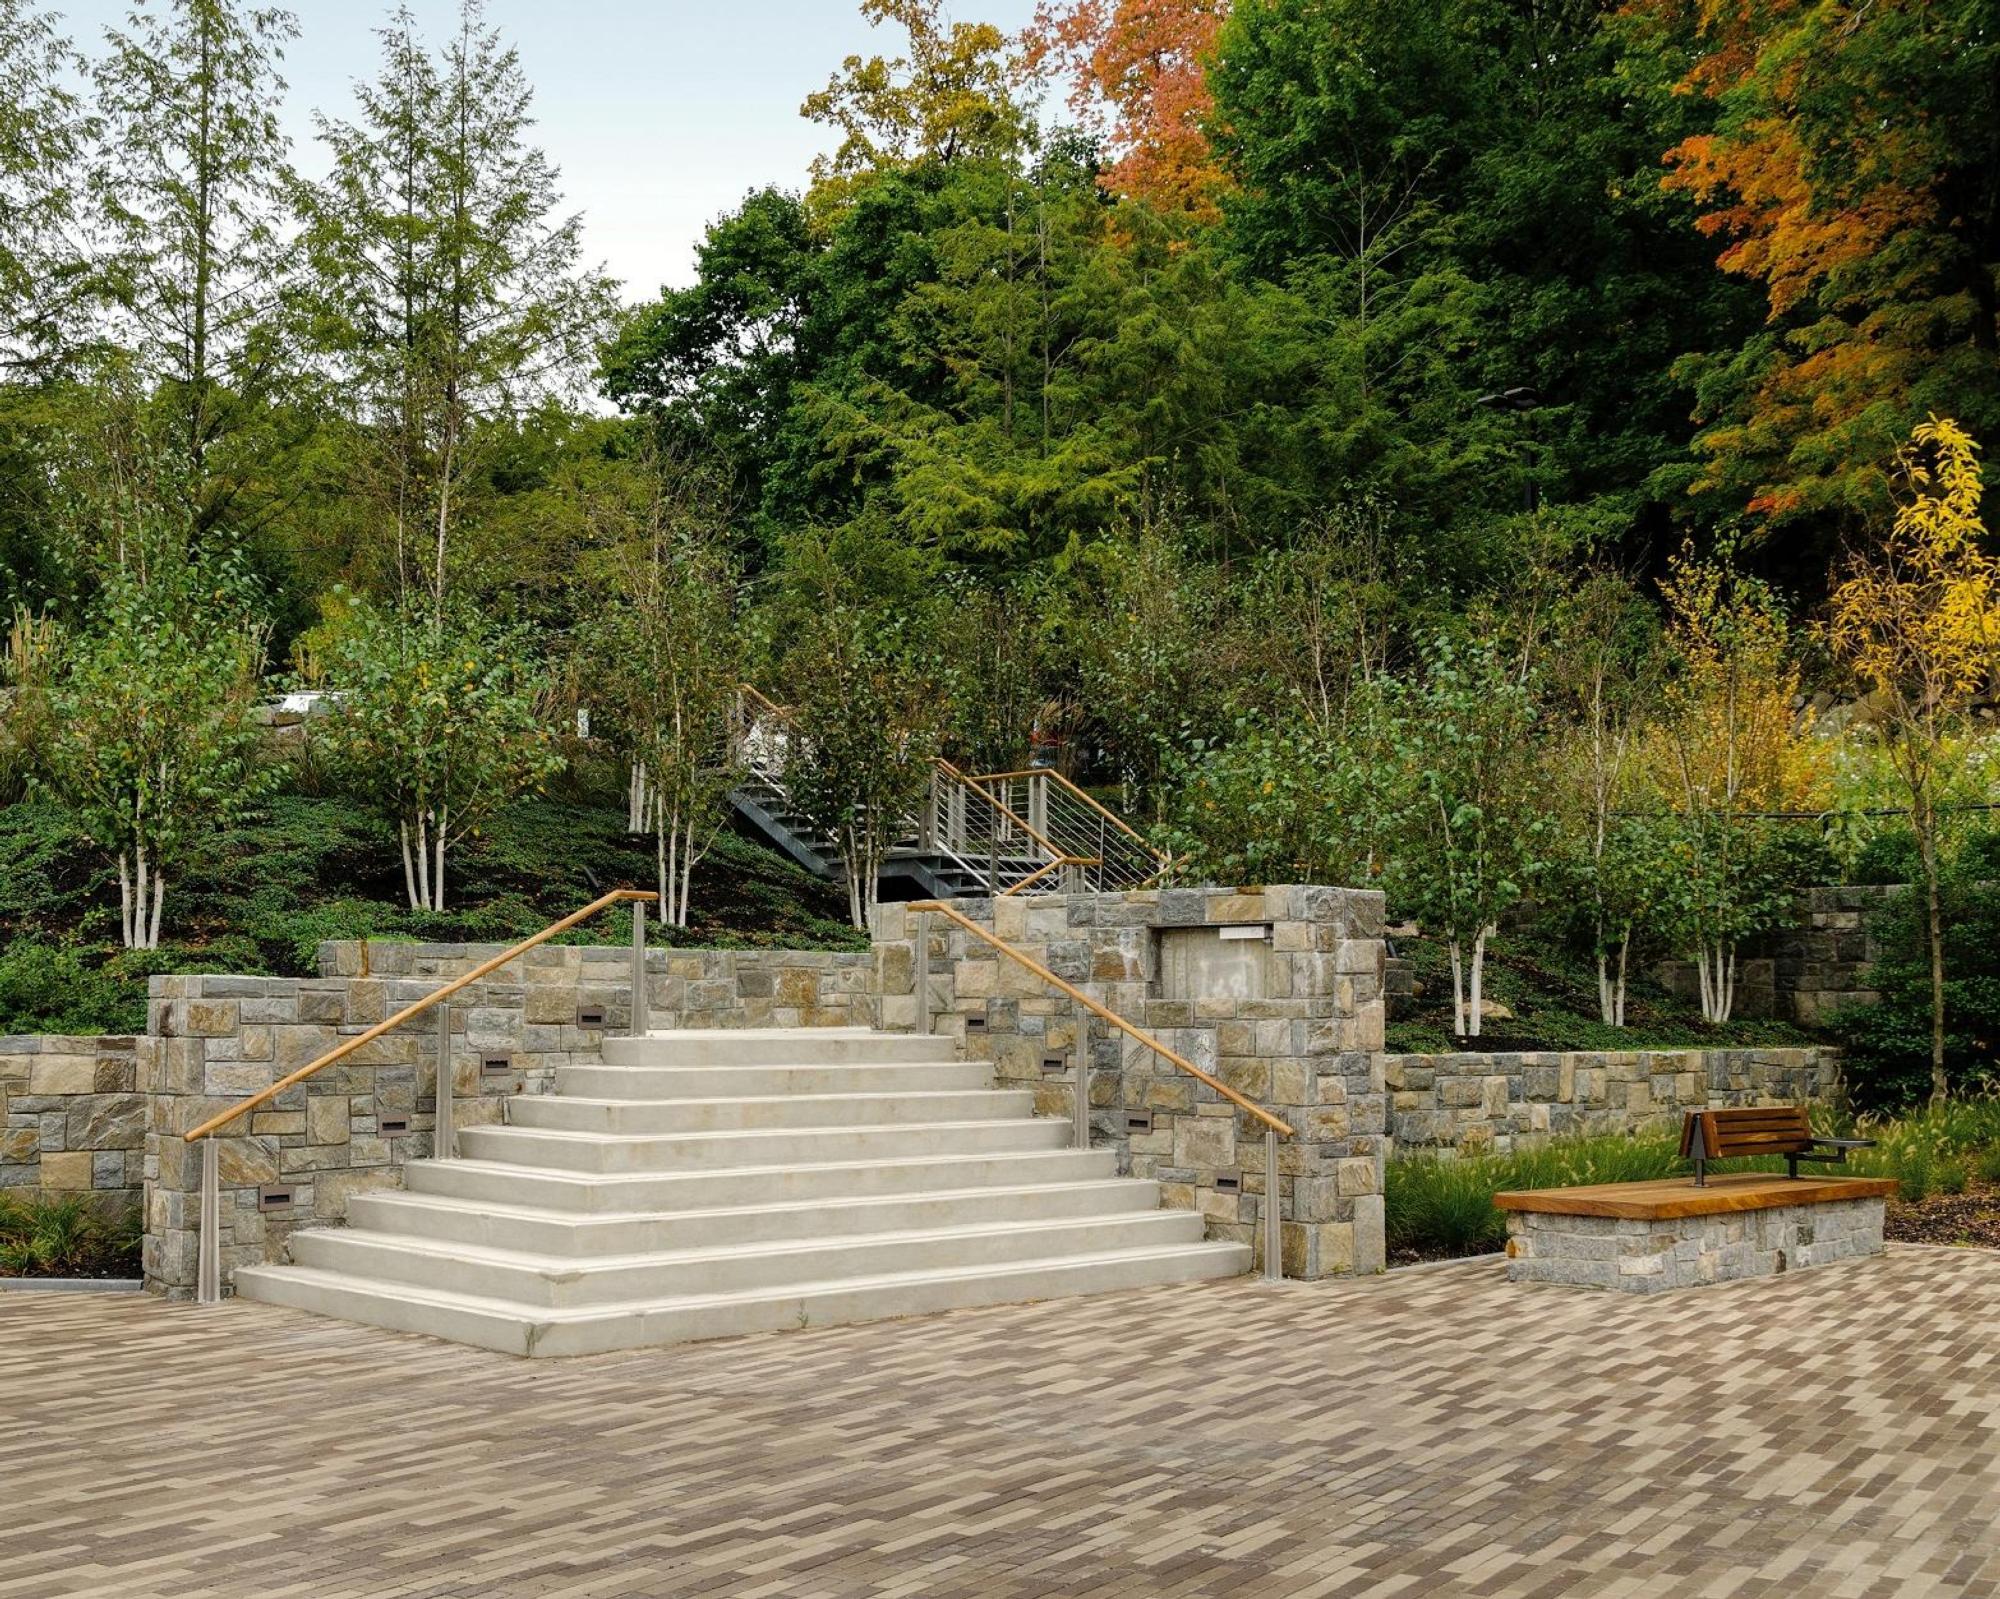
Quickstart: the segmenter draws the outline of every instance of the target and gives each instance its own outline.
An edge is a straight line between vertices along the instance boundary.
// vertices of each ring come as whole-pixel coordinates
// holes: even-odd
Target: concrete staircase
[[[511,1098],[506,1125],[463,1128],[456,1160],[408,1165],[405,1191],[355,1195],[345,1228],[294,1232],[289,1264],[239,1268],[234,1283],[240,1296],[522,1355],[568,1355],[1241,1274],[1252,1264],[1247,1246],[1205,1240],[1198,1214],[1160,1209],[1157,1183],[1117,1176],[1114,1153],[1072,1149],[1069,1122],[1034,1117],[1031,1092],[994,1089],[988,1066],[960,1061],[952,1040],[845,1028],[679,1032],[605,1041],[605,1064],[565,1068],[554,1095]]]

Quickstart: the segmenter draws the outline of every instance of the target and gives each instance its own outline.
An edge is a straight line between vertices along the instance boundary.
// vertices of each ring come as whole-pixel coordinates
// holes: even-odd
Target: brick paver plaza
[[[136,1299],[0,1295],[0,1596],[653,1596],[1409,1595],[1862,1596],[2000,1593],[2000,1254],[1896,1248],[1888,1258],[1651,1299],[1507,1284],[1491,1262],[1314,1285],[1244,1281],[540,1364],[234,1301],[210,1311]]]

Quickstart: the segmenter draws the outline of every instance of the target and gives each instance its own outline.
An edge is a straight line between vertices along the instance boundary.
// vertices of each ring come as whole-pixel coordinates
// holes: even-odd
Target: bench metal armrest
[[[1787,1157],[1787,1171],[1793,1178],[1798,1175],[1797,1166],[1800,1161],[1828,1164],[1846,1164],[1848,1150],[1873,1147],[1876,1141],[1870,1139],[1837,1139],[1813,1137],[1810,1148]]]

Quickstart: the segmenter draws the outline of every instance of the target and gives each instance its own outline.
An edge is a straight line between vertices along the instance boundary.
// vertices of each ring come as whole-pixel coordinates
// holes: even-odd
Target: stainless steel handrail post
[[[1089,1036],[1087,1015],[1079,1005],[1073,1008],[1075,1033],[1074,1042],[1075,1065],[1074,1074],[1074,1147],[1080,1150],[1089,1150],[1091,1141]]]
[[[1265,1134],[1266,1176],[1266,1192],[1264,1198],[1264,1233],[1265,1279],[1279,1282],[1283,1277],[1281,1234],[1281,1213],[1277,1133],[1268,1127]]]
[[[930,961],[929,912],[918,912],[915,917],[914,988],[916,1007],[915,1029],[919,1034],[928,1035],[933,1030],[929,1002],[929,977]]]
[[[645,902],[634,900],[632,904],[631,967],[631,1007],[629,1035],[635,1038],[647,1036],[649,1009],[645,975],[646,947],[646,925]]]
[[[433,1159],[444,1160],[456,1158],[455,1121],[455,1077],[451,1048],[451,1007],[447,1000],[437,1006],[438,1024],[433,1145]]]
[[[215,1304],[221,1300],[219,1249],[219,1154],[216,1137],[211,1135],[202,1140],[197,1253],[197,1302],[203,1304]]]

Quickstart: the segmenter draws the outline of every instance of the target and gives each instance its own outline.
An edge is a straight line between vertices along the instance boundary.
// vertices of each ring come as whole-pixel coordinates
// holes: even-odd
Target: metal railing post
[[[932,1022],[929,1006],[929,974],[930,964],[929,913],[920,912],[915,915],[914,987],[916,1003],[916,1032],[927,1036],[932,1030]]]
[[[1283,1280],[1281,1241],[1280,1193],[1277,1132],[1267,1127],[1265,1137],[1266,1153],[1266,1192],[1264,1198],[1264,1233],[1265,1279],[1271,1281]]]
[[[644,901],[632,901],[631,974],[631,1009],[629,1035],[635,1038],[646,1036],[649,1019],[648,999],[645,976],[646,944],[646,918]]]
[[[451,1050],[451,1021],[449,1000],[437,1007],[438,1021],[433,1159],[456,1159],[455,1130],[455,1079]]]
[[[216,1304],[221,1298],[219,1251],[219,1153],[215,1136],[211,1135],[202,1140],[197,1261],[197,1302],[203,1304]]]
[[[1080,1150],[1089,1150],[1091,1141],[1089,1037],[1087,1015],[1081,1007],[1074,1007],[1075,1053],[1073,1118],[1074,1122],[1074,1147]]]

